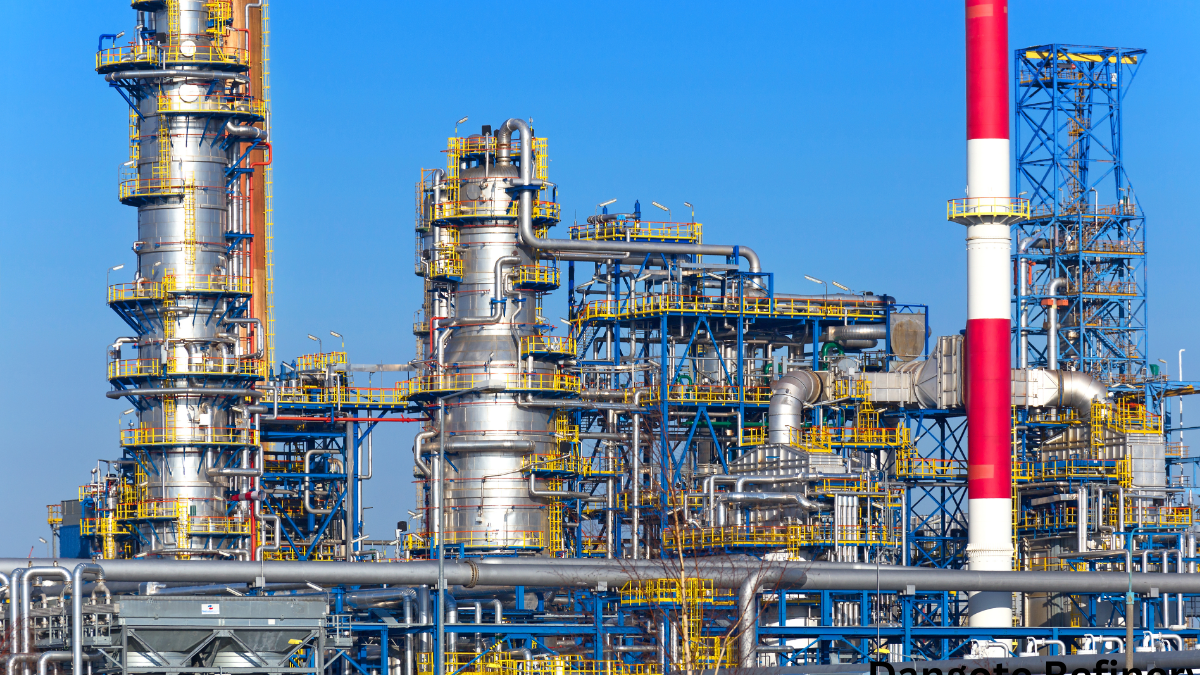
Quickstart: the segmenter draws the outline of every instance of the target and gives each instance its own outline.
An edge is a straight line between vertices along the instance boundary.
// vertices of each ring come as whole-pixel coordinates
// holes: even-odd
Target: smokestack
[[[970,570],[1012,570],[1012,541],[1010,375],[1010,223],[1019,218],[1024,207],[1011,198],[1008,96],[1008,0],[966,0],[967,146],[968,199],[951,201],[950,218],[967,226],[968,306],[967,334],[968,502],[968,562]],[[969,626],[1012,627],[1011,593],[982,592],[969,597]]]

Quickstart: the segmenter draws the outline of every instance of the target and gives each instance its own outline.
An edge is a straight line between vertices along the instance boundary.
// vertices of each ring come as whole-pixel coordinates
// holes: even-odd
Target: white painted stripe
[[[968,197],[1011,197],[1010,174],[1010,145],[1008,139],[968,139],[967,144],[967,163]]]
[[[1011,285],[1010,232],[1008,225],[971,225],[967,229],[968,304],[968,320],[983,318],[1009,318]]]
[[[988,569],[1011,570],[1012,534],[1012,499],[1002,498],[968,499],[968,551],[977,551],[980,564],[987,567],[976,567],[976,560],[971,560],[971,569]]]

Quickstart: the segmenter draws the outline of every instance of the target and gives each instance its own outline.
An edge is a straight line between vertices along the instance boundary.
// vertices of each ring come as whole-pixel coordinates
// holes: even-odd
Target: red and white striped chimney
[[[1010,180],[1008,30],[1008,0],[966,0],[967,146],[968,193],[965,207],[980,214],[968,222],[966,238],[968,277],[967,360],[966,405],[968,425],[968,562],[970,570],[1012,570],[1012,539],[1010,376],[1011,359],[1010,338],[1010,227],[1012,206]],[[969,602],[969,626],[1012,627],[1011,593],[982,592],[973,594]]]

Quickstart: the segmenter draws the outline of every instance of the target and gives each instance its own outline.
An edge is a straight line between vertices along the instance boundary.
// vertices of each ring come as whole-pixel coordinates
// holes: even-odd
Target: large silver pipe
[[[451,438],[444,443],[447,454],[465,454],[469,453],[498,451],[532,453],[534,449],[533,441],[526,439],[483,439]],[[421,452],[433,452],[437,448],[424,445]]]
[[[10,653],[20,653],[20,636],[19,632],[20,620],[20,610],[22,605],[21,586],[21,578],[26,571],[18,567],[13,570],[8,582],[9,586],[9,619],[8,626],[10,634],[8,644]]]
[[[721,495],[722,501],[758,504],[789,505],[797,506],[807,511],[829,510],[830,507],[809,500],[797,493],[759,492],[729,492]]]
[[[83,598],[84,576],[96,576],[102,584],[104,580],[103,569],[100,565],[92,563],[80,563],[74,567],[71,575],[72,613],[72,651],[68,653],[72,663],[72,675],[83,675]],[[39,671],[42,665],[39,660]]]
[[[752,668],[757,666],[757,639],[758,605],[757,601],[759,588],[763,583],[767,576],[763,571],[751,574],[738,587],[739,635],[738,639],[739,649],[739,657],[738,664],[740,668]]]
[[[422,459],[422,442],[436,436],[438,432],[433,430],[419,432],[414,439],[413,450],[414,463],[417,469],[426,477],[432,477],[432,472],[430,466]]]
[[[242,140],[259,140],[266,141],[268,138],[268,131],[249,125],[239,125],[230,120],[226,122],[225,131],[229,135]]]
[[[263,327],[260,319],[252,317],[247,318],[234,318],[226,319],[224,323],[235,325],[255,325],[256,347],[256,353],[249,356],[256,359],[262,358],[265,353],[265,340]]]
[[[1058,307],[1056,296],[1058,292],[1067,289],[1067,279],[1059,277],[1052,280],[1047,288],[1047,295],[1051,297],[1048,312],[1047,345],[1047,366],[1049,370],[1058,370]]]
[[[263,522],[269,521],[273,521],[273,543],[268,545],[264,540],[255,550],[255,560],[263,560],[262,555],[264,551],[278,551],[281,547],[281,520],[279,516],[275,515],[259,515],[258,519]]]
[[[107,392],[106,397],[113,399],[129,396],[197,396],[206,397],[229,396],[261,398],[264,392],[254,389],[232,388],[173,387],[171,388],[138,388]]]
[[[571,240],[544,239],[537,237],[532,225],[533,194],[538,187],[534,177],[532,154],[532,136],[525,121],[511,117],[497,129],[498,146],[508,149],[513,130],[519,132],[522,141],[520,151],[520,194],[518,214],[518,229],[521,241],[527,246],[538,250],[590,252],[660,253],[690,255],[702,255],[737,256],[746,259],[750,272],[762,272],[758,255],[750,247],[740,246],[676,244],[637,242],[598,242]]]
[[[439,322],[439,326],[452,327],[479,326],[497,324],[501,322],[505,314],[506,300],[506,276],[503,271],[504,267],[513,265],[520,262],[520,257],[513,255],[500,257],[496,260],[494,266],[494,286],[491,315],[487,317],[457,317],[443,322]]]
[[[326,515],[332,513],[333,508],[316,508],[311,503],[311,496],[312,492],[311,483],[311,478],[307,475],[312,472],[311,467],[311,458],[317,454],[328,453],[328,450],[316,449],[306,450],[303,456],[303,471],[305,475],[302,485],[302,503],[304,512],[316,515]]]
[[[768,410],[768,443],[785,445],[790,444],[792,430],[803,428],[805,410],[820,399],[823,385],[821,379],[811,371],[801,370],[792,370],[771,382],[771,397]]]
[[[599,501],[604,499],[604,497],[597,497],[585,492],[573,491],[565,491],[539,490],[536,486],[536,478],[532,473],[528,480],[528,493],[531,498],[536,499],[578,499],[592,501]]]
[[[31,653],[33,649],[31,635],[31,582],[34,578],[57,577],[66,582],[71,580],[70,571],[64,567],[52,566],[28,567],[21,577],[21,613],[19,621],[22,625],[21,632],[21,653]]]
[[[641,472],[640,427],[641,415],[635,412],[632,416],[631,463],[631,472],[632,478],[630,511],[631,515],[631,534],[632,558],[636,560],[640,554],[640,494]],[[640,407],[643,391],[638,391],[634,394],[633,403],[634,407]]]
[[[37,660],[37,671],[38,675],[48,675],[49,662],[58,662],[73,661],[72,652],[68,651],[48,651],[40,654]],[[72,672],[82,674],[82,658],[79,659],[80,668]]]
[[[203,80],[224,79],[245,83],[249,82],[249,78],[243,73],[238,73],[227,71],[211,71],[172,69],[159,69],[157,70],[128,70],[111,73],[105,76],[106,81],[112,83],[124,79],[151,79],[180,77],[190,79],[199,79]]]
[[[1087,373],[1060,370],[1054,372],[1058,379],[1058,401],[1059,407],[1067,407],[1075,410],[1079,418],[1085,422],[1090,422],[1092,414],[1092,401],[1104,401],[1107,396],[1107,389],[1104,384]]]
[[[354,523],[356,496],[355,492],[356,452],[355,424],[351,422],[344,422],[344,449],[346,465],[346,472],[345,496],[342,501],[345,533],[344,541],[346,560],[352,560],[354,555],[355,533]]]

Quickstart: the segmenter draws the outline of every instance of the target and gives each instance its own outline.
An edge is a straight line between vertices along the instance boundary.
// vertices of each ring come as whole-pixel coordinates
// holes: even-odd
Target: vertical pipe
[[[1047,289],[1047,295],[1053,296],[1049,298],[1047,336],[1047,366],[1049,370],[1057,370],[1059,357],[1058,346],[1058,301],[1054,296],[1066,290],[1067,282],[1065,278],[1059,277],[1052,280]]]
[[[757,634],[758,612],[757,600],[759,587],[762,583],[764,575],[761,571],[753,574],[741,584],[738,591],[739,631],[738,641],[739,657],[738,664],[739,668],[753,668],[757,666]]]
[[[404,646],[405,652],[404,671],[403,675],[414,675],[414,663],[413,634],[409,633],[404,636]],[[411,627],[413,623],[413,600],[409,599],[405,599],[403,604],[404,612],[404,619],[406,627]]]
[[[968,225],[966,239],[968,273],[967,367],[968,467],[968,563],[971,570],[1011,571],[1012,542],[1010,380],[1011,353],[1010,344],[1010,229],[1006,221],[983,217]],[[1004,203],[1011,197],[1008,101],[1008,0],[966,0],[967,145],[968,201],[975,204]],[[969,626],[1012,627],[1011,592],[977,592],[969,597]]]
[[[640,518],[639,514],[640,496],[641,459],[640,440],[640,424],[641,416],[635,412],[632,416],[631,457],[631,474],[632,478],[630,511],[631,515],[631,541],[634,559],[638,559],[640,555]],[[641,405],[642,391],[634,393],[633,403],[635,407]]]
[[[351,562],[354,558],[354,541],[356,536],[355,527],[357,480],[355,425],[351,422],[344,422],[344,439],[346,463],[345,467],[346,477],[346,496],[343,500],[345,519],[345,538],[346,560]]]

